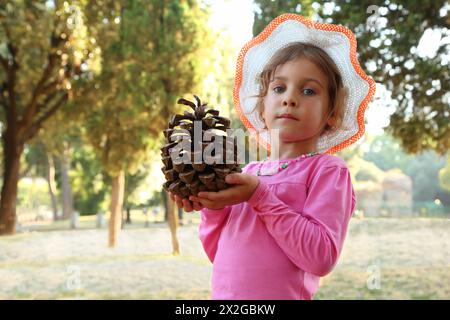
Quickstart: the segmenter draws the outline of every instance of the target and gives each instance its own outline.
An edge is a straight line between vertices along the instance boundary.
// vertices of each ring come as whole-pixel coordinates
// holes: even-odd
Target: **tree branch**
[[[55,91],[49,93],[48,95],[42,103],[38,104],[37,108],[36,113],[37,114],[42,111],[45,107],[49,105],[52,100],[56,97],[59,92],[57,90],[53,90]]]
[[[12,127],[14,131],[17,120],[16,99],[15,92],[16,76],[16,72],[18,67],[16,59],[16,55],[17,51],[16,47],[12,44],[12,40],[10,31],[6,23],[2,20],[2,25],[5,31],[7,42],[7,47],[12,59],[12,64],[10,61],[3,58],[2,65],[5,63],[4,67],[7,75],[7,79],[5,83],[8,92],[9,102],[9,109],[6,105],[6,101],[4,104],[4,108],[5,108],[8,126]]]
[[[2,65],[6,73],[8,70],[8,61],[4,58],[1,56],[0,57],[0,62]]]
[[[6,35],[7,42],[6,44],[13,61],[12,67],[14,67],[15,61],[16,49],[13,45],[12,43],[12,39],[10,31],[7,25],[4,21],[2,21],[2,25]],[[8,72],[10,68],[9,61],[9,59],[6,59],[0,56],[0,61],[4,67],[6,72]]]
[[[43,87],[41,92],[44,96],[52,91],[52,89],[56,89],[56,87],[60,81],[58,80],[54,80]]]
[[[20,179],[26,177],[31,170],[32,168],[32,166],[27,164],[25,169],[19,173],[19,175]]]
[[[64,91],[64,94],[56,101],[54,105],[50,107],[47,111],[32,124],[26,131],[23,138],[23,142],[27,141],[37,134],[38,130],[42,127],[43,123],[49,118],[61,107],[63,103],[65,103],[68,97],[68,93]]]
[[[5,100],[3,93],[7,85],[6,81],[0,85],[0,103],[5,111],[6,114],[8,111],[6,98]]]
[[[56,51],[59,45],[63,40],[61,37],[56,37],[53,30],[51,37],[51,43],[50,52],[48,55],[47,65],[43,71],[41,77],[36,86],[34,90],[30,101],[27,106],[22,119],[22,122],[25,127],[29,126],[32,123],[33,119],[37,112],[38,104],[37,102],[40,95],[41,95],[50,88],[52,88],[52,85],[55,81],[47,85],[45,85],[51,74],[56,64],[57,56]],[[46,90],[43,89],[46,88]]]

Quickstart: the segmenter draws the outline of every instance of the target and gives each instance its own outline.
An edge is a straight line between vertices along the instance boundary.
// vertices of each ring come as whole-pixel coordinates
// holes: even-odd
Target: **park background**
[[[183,110],[175,101],[180,97],[191,98],[194,93],[232,120],[233,128],[242,128],[232,106],[232,91],[236,58],[243,44],[261,31],[270,20],[282,13],[295,12],[321,22],[343,24],[356,32],[359,62],[377,84],[377,94],[366,111],[366,133],[356,144],[337,154],[345,160],[350,168],[358,202],[341,258],[334,271],[322,279],[316,299],[450,299],[450,161],[448,154],[450,139],[449,106],[449,5],[447,1],[276,1],[265,0],[191,1],[154,0],[115,1],[107,0],[49,1],[0,0],[0,125],[2,144],[0,151],[1,172],[0,231],[0,299],[209,299],[211,264],[202,250],[197,234],[200,213],[187,213],[177,210],[162,190],[164,179],[159,149],[164,142],[162,133],[172,114]]]

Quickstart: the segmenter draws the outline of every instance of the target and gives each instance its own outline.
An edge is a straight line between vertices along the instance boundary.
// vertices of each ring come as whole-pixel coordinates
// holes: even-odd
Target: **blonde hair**
[[[260,91],[256,97],[258,98],[255,108],[264,123],[263,115],[264,109],[264,98],[267,94],[269,85],[273,79],[276,68],[281,65],[299,58],[306,58],[318,66],[323,72],[328,79],[328,86],[329,104],[328,109],[329,115],[334,118],[334,122],[333,126],[326,125],[322,133],[327,131],[336,130],[342,126],[345,108],[345,100],[347,96],[347,92],[343,86],[342,78],[334,62],[325,51],[315,46],[305,43],[297,42],[278,50],[265,66],[259,77]]]

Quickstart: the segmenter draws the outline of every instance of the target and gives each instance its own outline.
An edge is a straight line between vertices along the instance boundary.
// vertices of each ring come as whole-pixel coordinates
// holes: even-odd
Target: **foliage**
[[[145,162],[134,174],[126,174],[125,184],[124,207],[129,208],[137,207],[145,203],[149,199],[143,199],[139,193],[140,187],[148,189],[148,186],[145,180],[149,175],[151,171],[149,164]]]
[[[436,153],[429,151],[421,153],[414,157],[407,167],[404,172],[413,179],[413,199],[416,201],[428,201],[426,200],[434,201],[439,193],[443,191],[439,184],[438,174],[440,169],[444,167],[447,160],[445,156],[439,157]]]
[[[44,207],[51,208],[50,199],[48,193],[48,185],[45,179],[38,177],[33,178],[25,178],[20,181],[18,187],[18,195],[17,206],[30,209],[38,209],[38,207]]]
[[[410,162],[412,161],[413,157],[412,155],[407,155],[403,149],[399,141],[388,134],[379,134],[381,135],[374,136],[372,141],[368,145],[368,150],[364,152],[363,157],[366,160],[372,162],[379,168],[385,171],[395,168],[398,168],[405,172]]]
[[[301,14],[307,17],[311,17],[314,12],[312,5],[313,1],[309,0],[298,1],[292,0],[273,1],[271,0],[256,0],[255,3],[257,5],[255,11],[254,15],[253,34],[256,35],[261,32],[270,21],[276,17],[282,14],[287,13],[294,13]]]
[[[87,15],[90,21],[105,21],[94,33],[102,53],[101,73],[93,78],[95,90],[91,92],[91,108],[86,121],[87,129],[86,133],[90,142],[101,156],[102,167],[112,176],[123,170],[134,173],[141,162],[145,160],[150,144],[161,132],[176,106],[176,100],[179,96],[196,88],[200,82],[203,73],[202,62],[206,58],[200,54],[206,52],[202,42],[208,39],[207,30],[203,24],[207,14],[193,1],[133,1],[111,2],[111,11],[102,11],[97,9],[98,4],[94,0],[88,7]]]
[[[384,172],[381,170],[373,163],[360,158],[358,158],[356,162],[351,164],[357,168],[355,175],[355,180],[358,181],[370,181],[378,183],[381,183],[384,177]]]
[[[359,58],[374,79],[391,91],[393,99],[398,102],[397,108],[391,116],[387,131],[399,140],[408,153],[418,153],[424,150],[432,149],[441,154],[445,153],[450,147],[449,99],[450,77],[448,70],[448,55],[450,46],[443,41],[439,44],[435,55],[426,56],[418,50],[419,43],[426,32],[433,30],[440,33],[442,37],[449,36],[449,20],[444,7],[449,4],[445,0],[412,2],[404,0],[392,2],[385,0],[377,7],[370,1],[356,1],[338,2],[336,7],[329,16],[322,9],[321,16],[344,25],[355,31],[358,42]]]
[[[21,129],[17,133],[22,143],[32,138],[42,126],[71,95],[71,89],[82,76],[83,70],[95,62],[92,45],[88,39],[88,30],[84,22],[80,1],[63,2],[29,1],[18,0],[13,3],[1,3],[0,8],[0,61],[5,72],[0,72],[0,101],[3,107],[0,111],[0,120],[3,124],[4,131],[15,123]],[[10,110],[10,118],[5,110]]]
[[[82,146],[80,145],[72,152],[72,167],[70,171],[70,177],[74,203],[74,209],[82,215],[95,214],[100,211],[107,211],[108,197],[111,188],[110,185],[111,181],[109,176],[102,170],[101,164],[91,146],[87,145]]]
[[[387,133],[374,136],[368,135],[364,137],[365,143],[359,142],[336,154],[345,160],[349,168],[353,181],[370,181],[379,183],[383,180],[384,172],[394,169],[399,170],[410,177],[413,182],[413,198],[414,202],[427,202],[434,203],[435,199],[439,199],[445,205],[450,207],[450,192],[445,189],[445,178],[438,178],[445,175],[445,166],[448,161],[448,155],[441,156],[432,151],[428,151],[422,152],[414,156],[408,154],[403,150],[399,141]]]

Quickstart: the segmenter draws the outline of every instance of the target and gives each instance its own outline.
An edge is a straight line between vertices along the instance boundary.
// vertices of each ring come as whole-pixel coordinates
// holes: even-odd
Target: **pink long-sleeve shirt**
[[[335,156],[325,154],[297,160],[289,159],[279,161],[288,164],[287,168],[272,176],[260,176],[258,186],[248,201],[219,210],[202,209],[201,214],[201,222],[199,226],[199,238],[208,257],[213,264],[212,283],[212,299],[238,299],[249,300],[272,299],[312,299],[318,288],[320,277],[329,273],[335,265],[342,249],[348,224],[355,207],[356,200],[348,168],[343,160]],[[243,169],[244,173],[255,175],[261,162],[251,162]],[[264,167],[273,165],[274,161],[265,161]]]

